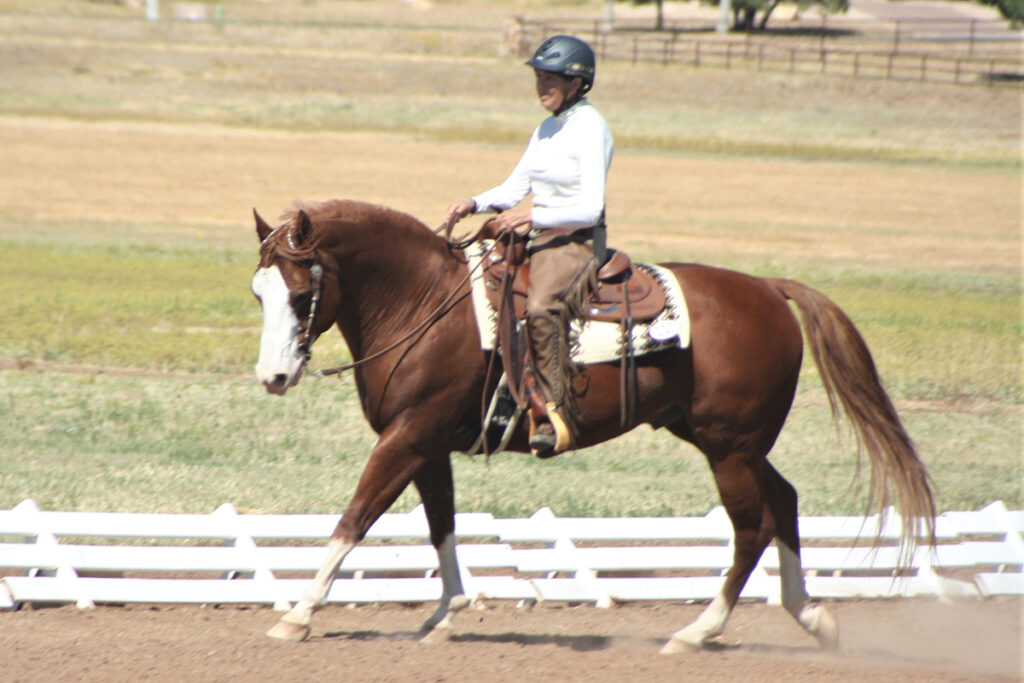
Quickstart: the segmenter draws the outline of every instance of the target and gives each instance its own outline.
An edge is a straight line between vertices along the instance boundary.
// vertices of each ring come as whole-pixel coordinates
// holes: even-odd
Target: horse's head
[[[252,282],[252,291],[261,304],[263,313],[263,326],[256,372],[258,378],[270,393],[281,395],[297,384],[309,359],[310,349],[316,338],[333,324],[337,303],[337,289],[326,285],[330,275],[325,272],[324,256],[316,250],[318,245],[310,218],[304,210],[298,210],[284,223],[274,230],[254,211],[257,234],[261,243],[260,261]]]

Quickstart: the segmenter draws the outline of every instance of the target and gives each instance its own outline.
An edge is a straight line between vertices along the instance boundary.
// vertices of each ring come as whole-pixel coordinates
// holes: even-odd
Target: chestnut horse
[[[313,611],[323,604],[341,562],[412,481],[422,498],[442,581],[440,606],[424,625],[425,641],[444,639],[452,632],[452,614],[468,605],[456,560],[451,451],[467,451],[479,435],[489,355],[482,349],[469,293],[467,256],[412,217],[386,208],[352,201],[333,201],[293,210],[275,230],[254,212],[261,249],[252,287],[263,308],[263,328],[256,374],[269,392],[280,395],[299,381],[316,337],[337,324],[355,361],[354,376],[364,415],[379,436],[351,500],[328,543],[328,557],[299,602],[267,634],[277,638],[302,641],[309,635]],[[866,344],[848,317],[827,297],[796,281],[755,277],[723,269],[687,264],[662,264],[676,275],[686,296],[691,324],[691,348],[665,350],[637,359],[635,422],[658,424],[704,453],[735,532],[734,560],[718,595],[695,621],[673,634],[661,652],[672,653],[697,648],[720,633],[760,555],[774,538],[778,542],[782,604],[826,649],[838,645],[838,625],[823,605],[809,603],[800,562],[796,491],[767,460],[794,399],[803,352],[802,328],[786,301],[795,302],[834,414],[842,407],[871,466],[871,499],[881,512],[894,501],[902,517],[904,557],[921,536],[934,545],[934,506],[925,469],[878,377]],[[587,447],[621,435],[618,363],[602,363],[582,369],[578,447]],[[525,427],[509,442],[509,451],[529,452]]]

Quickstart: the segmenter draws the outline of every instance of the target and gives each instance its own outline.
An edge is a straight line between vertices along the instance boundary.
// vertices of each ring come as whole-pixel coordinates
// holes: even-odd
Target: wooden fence
[[[935,31],[926,32],[925,27],[936,23],[916,25],[908,20],[893,22],[896,28],[890,37],[881,32],[843,41],[843,47],[837,47],[829,29],[824,29],[814,38],[812,30],[791,32],[790,37],[749,34],[718,36],[708,29],[686,28],[671,24],[663,31],[640,31],[618,23],[612,32],[600,21],[580,21],[524,20],[519,44],[526,51],[548,35],[563,32],[574,32],[590,41],[600,59],[774,72],[839,75],[848,77],[990,85],[1010,84],[1024,82],[1024,55],[1019,35],[1007,32],[1005,40],[981,41],[980,34],[996,35],[989,23],[975,21],[958,24],[959,30],[943,25],[951,39],[940,39]]]
[[[323,544],[338,520],[336,515],[240,515],[228,504],[209,515],[48,512],[28,500],[0,515],[0,589],[0,607],[15,608],[23,603],[74,603],[84,608],[97,604],[158,603],[261,604],[284,609],[297,600],[326,553]],[[497,600],[578,602],[606,606],[623,600],[708,600],[716,595],[732,559],[732,527],[722,507],[701,518],[636,518],[614,519],[558,518],[546,507],[527,519],[498,519],[482,513],[457,514],[456,531],[464,586],[472,597]],[[879,517],[804,517],[800,522],[808,593],[817,599],[936,595],[950,597],[1024,593],[1024,512],[1010,512],[998,501],[977,512],[948,512],[937,518],[938,550],[917,549],[909,571],[897,568],[899,519],[890,513],[880,533],[886,545],[876,551],[865,546],[878,530]],[[327,599],[332,603],[437,601],[441,591],[435,550],[426,542],[429,533],[421,507],[407,514],[386,514],[371,528],[366,541],[347,557]],[[780,602],[777,552],[767,551],[744,589],[743,598]]]

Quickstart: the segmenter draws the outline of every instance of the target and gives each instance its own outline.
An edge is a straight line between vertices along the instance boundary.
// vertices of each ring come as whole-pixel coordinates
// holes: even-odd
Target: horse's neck
[[[429,234],[394,234],[386,232],[346,236],[343,247],[336,247],[333,254],[338,261],[343,299],[339,311],[338,324],[354,357],[368,355],[387,346],[407,334],[431,314],[458,285],[456,273],[458,263],[450,252],[437,248]]]

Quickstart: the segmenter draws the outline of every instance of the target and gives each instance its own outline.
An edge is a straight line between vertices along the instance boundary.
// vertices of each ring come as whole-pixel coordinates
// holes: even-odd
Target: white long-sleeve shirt
[[[509,210],[519,204],[529,192],[533,192],[532,227],[573,229],[593,226],[599,222],[604,212],[606,180],[613,154],[613,140],[606,121],[585,98],[563,113],[545,119],[534,132],[522,157],[507,179],[500,185],[473,197],[478,213]]]

